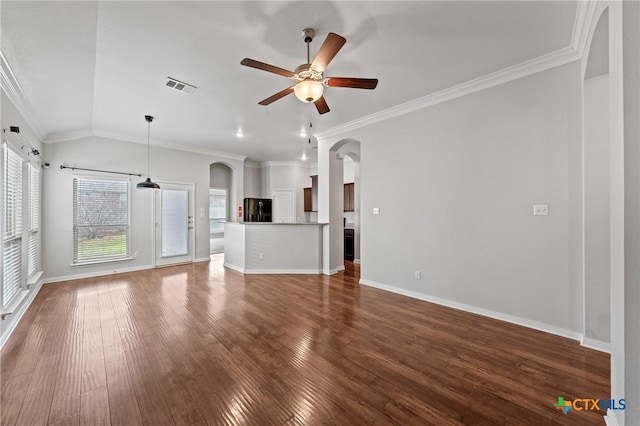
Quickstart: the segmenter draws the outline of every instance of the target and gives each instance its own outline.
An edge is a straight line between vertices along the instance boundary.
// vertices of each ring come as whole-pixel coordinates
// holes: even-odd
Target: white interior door
[[[156,266],[162,266],[193,261],[194,223],[193,184],[160,183],[161,189],[155,192],[155,212]]]
[[[293,190],[289,189],[284,190],[273,190],[272,222],[277,223],[291,223],[295,221],[295,199]]]

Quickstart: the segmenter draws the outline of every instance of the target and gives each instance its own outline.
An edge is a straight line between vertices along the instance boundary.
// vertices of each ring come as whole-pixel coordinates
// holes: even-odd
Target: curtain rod
[[[95,169],[83,168],[70,166],[60,165],[60,169],[66,169],[77,170],[88,171],[106,173],[125,175],[142,177],[142,174],[131,173],[112,171],[101,170]]]
[[[39,153],[28,140],[20,133],[20,129],[19,126],[9,126],[9,128],[2,129],[2,132],[5,133],[9,132],[11,133],[15,133],[17,136],[25,145],[22,146],[21,149],[27,146],[33,150],[34,151],[38,152],[37,154],[33,153],[36,155],[39,155]]]
[[[45,168],[49,168],[50,164],[43,159],[40,155],[40,151],[33,146],[20,132],[19,126],[9,126],[9,129],[2,129],[3,134],[8,132],[16,134],[21,141],[27,145],[21,145],[20,149],[24,150],[25,147],[30,148],[28,152],[27,151],[27,156],[32,155],[40,157],[38,164]]]

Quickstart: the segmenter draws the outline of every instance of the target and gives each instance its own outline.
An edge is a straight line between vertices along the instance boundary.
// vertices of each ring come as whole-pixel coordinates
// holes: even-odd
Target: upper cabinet
[[[312,188],[303,188],[304,194],[304,211],[307,212],[312,212],[313,210]]]
[[[304,192],[304,212],[317,212],[318,208],[318,179],[317,175],[313,175],[315,176],[311,176],[312,184],[312,188],[303,188]]]
[[[312,176],[312,188],[303,188],[304,194],[304,212],[317,212],[318,201],[317,190],[317,176]],[[344,184],[344,212],[351,212],[355,210],[355,196],[354,198],[355,187],[354,183]]]
[[[355,187],[354,183],[348,183],[344,185],[344,211],[346,212],[355,210],[354,191]]]

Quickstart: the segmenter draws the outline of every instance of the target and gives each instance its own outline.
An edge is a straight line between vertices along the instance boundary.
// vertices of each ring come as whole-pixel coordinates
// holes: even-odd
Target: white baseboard
[[[318,269],[256,269],[252,269],[242,268],[232,264],[224,263],[223,266],[230,269],[234,270],[243,274],[313,274],[317,275],[322,273],[322,271]]]
[[[44,284],[73,280],[103,276],[109,275],[147,270],[156,268],[152,265],[145,265],[141,266],[111,270],[69,275],[65,276],[43,278],[43,282]],[[210,257],[202,258],[197,258],[191,262],[187,262],[184,264],[202,262],[210,262]],[[166,265],[170,267],[174,265]]]
[[[536,321],[519,317],[470,305],[421,293],[390,286],[367,280],[361,279],[359,283],[365,285],[417,299],[460,310],[523,326],[574,340],[580,341],[582,336],[581,333]]]
[[[279,269],[275,270],[265,269],[245,269],[243,274],[314,274],[316,275],[321,274],[321,270],[317,269]]]
[[[608,426],[622,426],[623,424],[624,423],[618,421],[616,413],[612,410],[608,409],[610,410],[607,410],[607,415],[604,416],[605,424]]]
[[[103,276],[116,274],[146,270],[155,268],[151,265],[145,265],[143,266],[133,267],[107,271],[102,271],[80,274],[69,275],[65,276],[43,278],[43,282],[44,284],[73,280]]]
[[[344,270],[346,270],[345,269],[344,265],[340,265],[334,269],[328,270],[323,270],[319,272],[325,275],[332,275]]]
[[[25,313],[35,298],[42,287],[44,281],[40,281],[34,285],[29,295],[25,300],[23,304],[19,308],[19,309],[12,314],[12,321],[9,326],[0,337],[0,349],[2,349],[5,344],[8,340]]]
[[[232,264],[230,264],[225,262],[223,265],[226,268],[228,268],[240,273],[244,274],[245,273],[245,269]]]
[[[610,343],[608,343],[588,338],[582,336],[580,342],[582,346],[610,354]]]

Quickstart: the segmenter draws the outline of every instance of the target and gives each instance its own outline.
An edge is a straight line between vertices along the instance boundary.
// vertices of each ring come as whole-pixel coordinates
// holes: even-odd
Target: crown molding
[[[298,161],[268,161],[264,162],[260,162],[259,167],[278,166],[296,166],[306,168],[310,168],[310,167],[309,163]]]
[[[259,168],[261,167],[259,163],[257,163],[250,161],[245,160],[244,165],[245,167],[254,168]]]
[[[557,67],[580,59],[578,52],[570,46],[553,52],[489,74],[416,99],[386,109],[345,123],[315,134],[318,140],[327,139],[341,135],[346,132],[350,131],[382,121],[467,95],[521,78]]]
[[[581,58],[584,55],[589,36],[589,28],[593,19],[598,1],[578,1],[574,22],[571,43],[571,47],[578,53]]]
[[[31,128],[39,140],[42,140],[42,130],[35,120],[35,116],[33,109],[8,61],[2,49],[0,49],[0,86],[26,122]]]

